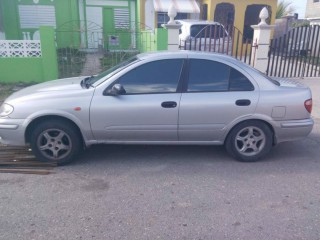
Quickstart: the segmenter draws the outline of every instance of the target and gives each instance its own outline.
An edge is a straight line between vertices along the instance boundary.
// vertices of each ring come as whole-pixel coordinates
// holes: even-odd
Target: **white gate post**
[[[162,24],[162,28],[163,27],[168,30],[168,48],[166,48],[170,51],[178,51],[179,49],[179,29],[181,28],[181,24],[177,24],[174,20],[177,14],[177,12],[173,4],[172,3],[168,10],[168,15],[170,18],[169,22],[166,24]]]
[[[260,13],[259,17],[262,21],[257,25],[250,26],[254,29],[253,44],[252,46],[256,48],[256,49],[252,51],[253,67],[260,71],[266,74],[268,62],[268,56],[270,41],[271,32],[274,28],[276,26],[272,25],[267,25],[266,20],[269,16],[269,14],[267,8],[263,8],[261,12]]]

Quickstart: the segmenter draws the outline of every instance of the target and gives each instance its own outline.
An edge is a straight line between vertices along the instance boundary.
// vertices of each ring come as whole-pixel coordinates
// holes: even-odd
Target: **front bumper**
[[[26,145],[25,138],[24,133],[25,135],[25,128],[26,124],[25,123],[25,119],[16,119],[4,118],[0,118],[0,142],[1,144],[18,146],[22,146]]]
[[[278,121],[276,122],[274,127],[276,140],[277,143],[282,142],[296,140],[302,139],[308,136],[309,135],[313,128],[314,123],[313,119],[309,118],[311,119],[296,120],[286,121]]]

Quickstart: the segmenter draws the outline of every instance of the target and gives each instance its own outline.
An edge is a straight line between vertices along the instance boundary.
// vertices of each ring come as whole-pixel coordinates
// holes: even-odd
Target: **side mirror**
[[[126,94],[126,92],[124,88],[121,84],[117,84],[113,85],[113,86],[110,91],[110,94],[114,96],[118,95],[122,95]]]

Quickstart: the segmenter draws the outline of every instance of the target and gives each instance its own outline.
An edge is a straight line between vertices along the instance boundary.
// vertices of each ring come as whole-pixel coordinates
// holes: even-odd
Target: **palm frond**
[[[293,14],[295,11],[296,10],[294,6],[292,6],[293,2],[291,1],[281,0],[278,2],[276,14],[276,19],[279,19],[285,16]]]

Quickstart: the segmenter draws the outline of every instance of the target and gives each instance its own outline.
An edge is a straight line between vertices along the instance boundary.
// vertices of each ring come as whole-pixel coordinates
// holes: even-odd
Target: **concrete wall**
[[[275,24],[275,28],[273,37],[276,38],[280,37],[282,36],[295,27],[300,26],[306,24],[310,23],[309,22],[308,20],[300,19],[296,19],[292,16],[288,17],[284,17],[280,19],[276,19]]]
[[[320,18],[320,2],[314,2],[314,0],[307,0],[307,4],[305,17],[308,18]]]

